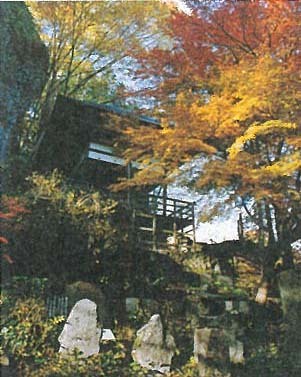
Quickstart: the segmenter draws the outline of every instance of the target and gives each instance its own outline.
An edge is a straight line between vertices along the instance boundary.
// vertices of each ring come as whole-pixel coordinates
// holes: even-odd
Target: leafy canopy
[[[144,73],[154,74],[160,78],[160,85],[150,93],[158,98],[163,127],[159,129],[128,129],[132,146],[126,153],[128,158],[140,161],[143,167],[129,184],[136,185],[151,183],[168,183],[178,172],[181,165],[200,156],[209,157],[196,182],[196,187],[203,190],[213,189],[228,189],[233,195],[247,201],[251,199],[272,206],[284,225],[286,217],[298,213],[300,198],[300,172],[301,168],[300,149],[300,51],[301,9],[295,2],[211,2],[197,5],[192,16],[176,13],[170,18],[169,31],[174,39],[173,49],[154,49],[140,57],[145,69]]]

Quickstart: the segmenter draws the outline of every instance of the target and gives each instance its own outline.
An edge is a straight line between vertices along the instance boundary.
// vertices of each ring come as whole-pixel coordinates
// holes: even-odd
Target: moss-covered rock
[[[96,303],[97,307],[97,314],[98,320],[101,325],[105,322],[107,318],[107,314],[105,306],[105,298],[100,288],[94,284],[87,282],[82,281],[78,281],[73,283],[66,286],[66,294],[68,297],[68,305],[70,310],[79,300],[88,299]]]
[[[284,318],[284,323],[285,337],[283,347],[283,358],[288,365],[290,372],[290,376],[300,376],[301,370],[301,345],[300,341],[301,337],[301,324],[300,320],[301,312],[301,271],[288,270],[280,273],[279,283],[282,307]]]

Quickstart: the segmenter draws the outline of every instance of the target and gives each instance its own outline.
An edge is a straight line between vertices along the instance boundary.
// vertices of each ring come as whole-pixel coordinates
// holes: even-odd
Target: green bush
[[[123,242],[124,227],[118,226],[118,218],[117,202],[106,197],[95,190],[71,183],[56,170],[45,176],[33,173],[27,180],[28,190],[20,196],[26,205],[27,211],[15,218],[7,224],[7,238],[13,240],[10,245],[14,253],[14,273],[19,275],[47,277],[50,281],[60,285],[59,289],[63,289],[66,282],[81,280],[89,274],[90,278],[95,279],[99,276],[99,271],[106,256],[115,253]]]
[[[55,355],[49,362],[45,364],[38,369],[29,372],[23,377],[107,377],[145,377],[150,375],[150,372],[142,368],[137,364],[135,362],[131,363],[125,357],[123,347],[120,343],[116,343],[116,345],[110,350],[104,353],[90,357],[86,359],[82,359],[78,353],[74,353],[68,357],[63,357],[59,355]],[[173,371],[169,377],[198,377],[199,375],[198,369],[193,357],[181,370]]]
[[[47,285],[48,279],[46,278],[33,277],[23,276],[13,276],[7,288],[9,298],[11,296],[13,300],[15,297],[22,298],[29,297],[33,297],[37,298],[45,296]]]
[[[26,363],[39,363],[44,362],[57,346],[57,338],[58,334],[61,329],[59,325],[63,322],[64,318],[60,317],[49,319],[47,318],[45,306],[43,301],[34,298],[18,299],[14,306],[8,312],[7,317],[2,319],[2,329],[1,334],[2,346],[5,352],[12,357],[16,362],[21,364]]]
[[[199,372],[197,364],[194,358],[195,357],[191,357],[185,365],[180,369],[176,371],[172,372],[170,377],[199,377]]]
[[[110,349],[85,359],[81,357],[80,353],[76,352],[68,356],[56,354],[45,363],[39,367],[32,370],[28,370],[26,375],[23,377],[119,377],[123,376],[130,377],[143,377],[147,375],[145,370],[136,364],[130,364],[126,359],[124,349],[121,343],[113,344]]]
[[[57,353],[52,356],[49,360],[39,367],[34,366],[34,370],[28,371],[28,377],[69,377],[73,376],[79,377],[83,377],[87,376],[92,377],[105,377],[105,368],[109,372],[108,376],[115,376],[114,370],[119,369],[120,359],[119,360],[120,354],[113,355],[111,352],[105,354],[104,360],[101,360],[101,355],[95,355],[85,359],[81,357],[80,353],[76,352],[69,356],[63,356]]]
[[[289,370],[283,366],[283,360],[280,356],[278,346],[272,343],[264,347],[260,346],[248,357],[245,369],[245,373],[241,376],[257,376],[259,375],[263,377],[282,377],[285,375],[285,371],[289,373]]]

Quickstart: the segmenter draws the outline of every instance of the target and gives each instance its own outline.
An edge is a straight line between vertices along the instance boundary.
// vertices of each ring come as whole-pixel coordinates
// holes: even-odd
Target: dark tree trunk
[[[265,254],[262,270],[262,277],[255,300],[257,302],[264,305],[267,301],[268,295],[269,290],[276,281],[276,272],[274,268],[276,262],[279,256],[278,251],[276,245],[264,249]]]

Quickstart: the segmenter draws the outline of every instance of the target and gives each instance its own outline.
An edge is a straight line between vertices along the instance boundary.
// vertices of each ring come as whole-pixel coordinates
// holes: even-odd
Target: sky
[[[196,242],[219,243],[228,240],[234,240],[238,239],[237,222],[240,213],[240,209],[228,206],[226,210],[219,216],[214,217],[210,222],[197,222],[196,231]],[[170,197],[177,197],[178,199],[196,202],[195,211],[196,220],[200,216],[205,204],[207,205],[210,200],[214,205],[214,199],[208,195],[204,194],[200,195],[191,193],[182,187],[177,187],[177,189],[170,189]]]
[[[184,1],[180,0],[160,0],[163,2],[171,5],[176,7],[179,10],[186,14],[190,15],[192,11],[187,5]]]
[[[237,224],[237,220],[238,216],[235,210],[232,215],[229,219],[219,218],[214,219],[212,222],[202,223],[198,224],[196,231],[196,241],[198,242],[215,243],[219,243],[228,240],[238,240]]]

